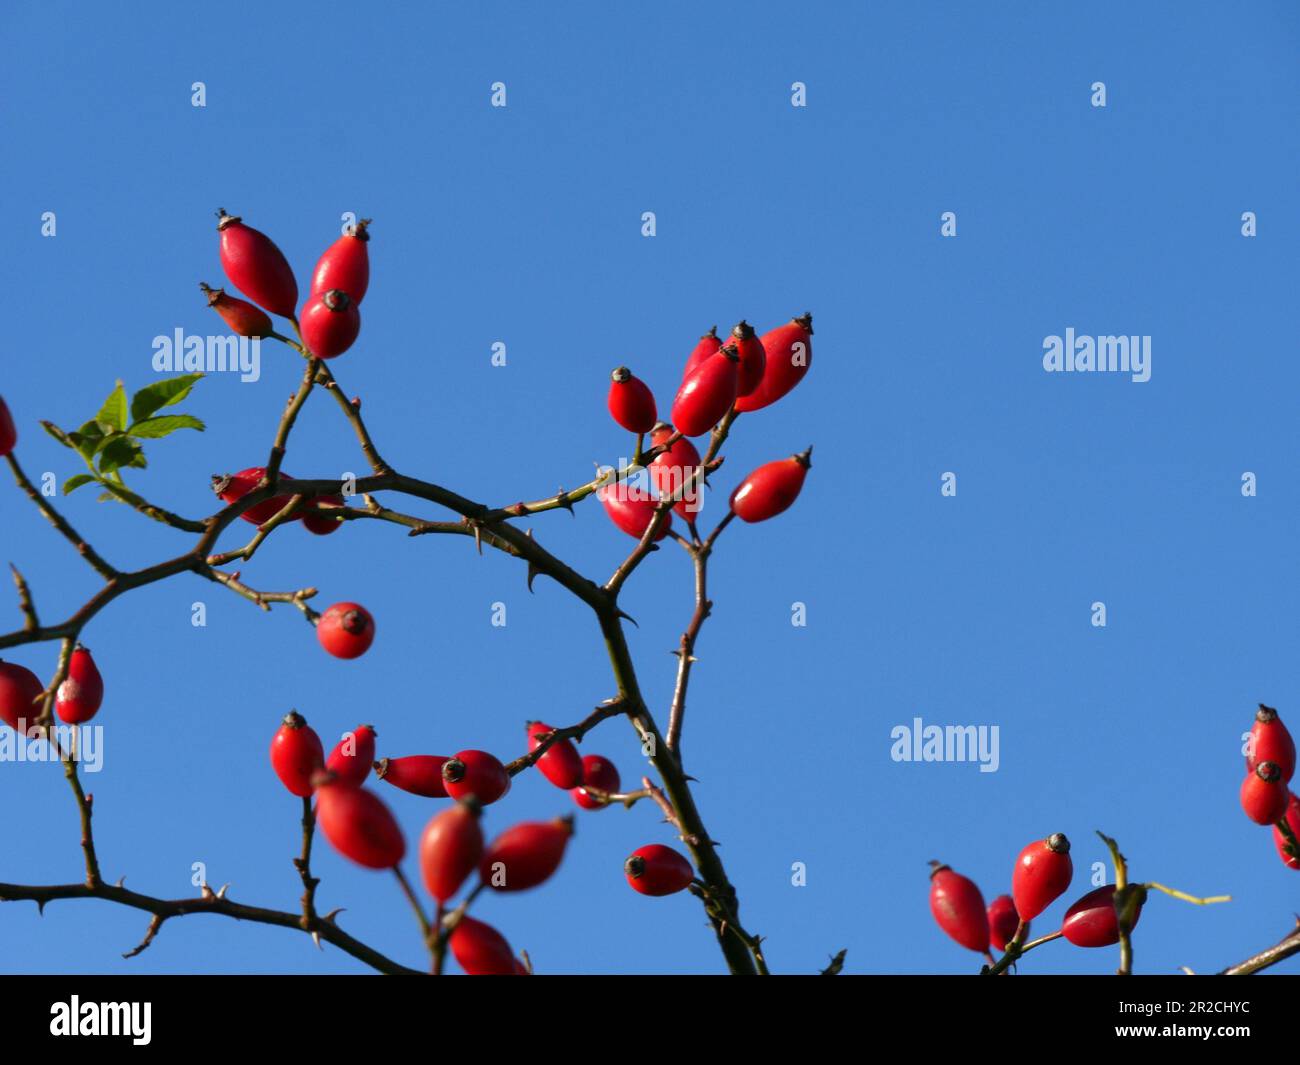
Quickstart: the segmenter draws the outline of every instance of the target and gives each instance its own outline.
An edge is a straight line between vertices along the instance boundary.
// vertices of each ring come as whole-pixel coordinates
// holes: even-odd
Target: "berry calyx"
[[[358,786],[365,782],[375,760],[376,733],[372,725],[361,725],[351,732],[345,734],[334,748],[326,761],[326,768],[335,774],[337,783],[345,785]]]
[[[1017,858],[1013,873],[1012,892],[1015,907],[1023,920],[1033,920],[1069,887],[1073,872],[1069,841],[1063,833],[1057,833],[1026,846]]]
[[[1259,825],[1274,824],[1286,814],[1289,803],[1289,792],[1281,768],[1277,763],[1265,761],[1257,764],[1253,771],[1249,772],[1243,782],[1240,793],[1241,805],[1248,818]]]
[[[0,396],[0,457],[5,457],[11,453],[16,444],[17,438],[17,430],[11,414],[4,399]]]
[[[462,916],[449,937],[449,944],[454,957],[468,975],[515,975],[518,971],[518,964],[506,939],[492,926],[468,916]]]
[[[930,906],[932,914],[942,930],[960,945],[981,954],[988,953],[990,938],[989,919],[981,891],[973,881],[939,862],[933,862],[930,877]]]
[[[214,475],[211,480],[214,493],[224,502],[233,503],[261,486],[267,475],[267,469],[263,467],[251,467],[234,474]],[[243,520],[259,526],[270,520],[290,502],[292,495],[279,495],[248,508],[239,515]],[[293,481],[292,477],[282,471],[279,475],[280,482],[285,483]]]
[[[311,293],[316,294],[335,289],[343,291],[359,306],[368,288],[369,276],[368,244],[370,237],[368,230],[371,219],[362,219],[352,226],[323,252],[312,274]]]
[[[756,411],[777,401],[794,388],[803,378],[810,368],[812,355],[812,314],[808,313],[764,334],[761,338],[766,357],[762,380],[753,391],[736,399],[737,412]]]
[[[610,519],[620,530],[638,539],[643,536],[655,517],[658,501],[648,493],[639,492],[624,481],[601,486],[596,495]],[[655,535],[655,541],[663,539],[671,529],[672,517],[668,513]]]
[[[324,514],[304,513],[301,518],[303,526],[310,532],[316,535],[328,535],[338,530],[343,523],[341,519]],[[315,497],[311,502],[311,506],[323,509],[339,509],[345,506],[342,495],[336,494]]]
[[[1290,853],[1288,849],[1290,845],[1279,824],[1275,823],[1273,827],[1273,839],[1280,858],[1287,867],[1293,869],[1300,869],[1300,853]],[[1300,841],[1300,798],[1290,793],[1285,816],[1285,820],[1290,829],[1292,837]]]
[[[611,384],[608,394],[607,403],[610,414],[618,424],[629,431],[640,434],[649,432],[657,420],[656,402],[650,388],[623,365],[611,372]]]
[[[448,798],[441,767],[449,760],[447,756],[415,755],[396,758],[386,758],[376,762],[374,767],[377,778],[409,793],[432,798]]]
[[[1061,928],[1062,936],[1077,947],[1096,948],[1114,945],[1120,938],[1118,916],[1114,906],[1116,885],[1104,885],[1084,895],[1070,906],[1066,912]],[[1145,899],[1145,891],[1141,892],[1132,920],[1132,927],[1136,927]]]
[[[683,436],[654,458],[647,467],[651,483],[659,494],[665,496],[681,494],[681,498],[673,507],[674,512],[688,522],[694,522],[703,508],[704,481],[695,475],[701,461],[700,453],[690,439]],[[659,422],[652,429],[651,441],[654,446],[664,445],[672,436],[674,431],[670,424]]]
[[[329,771],[322,771],[312,779],[316,790],[316,821],[322,832],[336,850],[359,865],[374,869],[392,868],[400,862],[405,853],[405,841],[397,822],[383,801],[365,788],[337,782]]]
[[[313,793],[312,780],[325,764],[323,745],[318,735],[307,723],[306,719],[294,710],[285,716],[270,745],[270,760],[277,777],[292,794],[301,797],[309,796]]]
[[[1261,703],[1247,743],[1247,771],[1253,770],[1259,762],[1273,762],[1279,766],[1284,780],[1289,782],[1294,774],[1296,763],[1296,750],[1294,740],[1280,718],[1276,710]]]
[[[753,327],[743,320],[732,329],[730,341],[736,347],[739,358],[737,385],[737,397],[746,396],[753,392],[762,381],[766,362],[766,356],[762,341],[755,335]]]
[[[694,880],[694,871],[689,861],[675,849],[659,844],[650,844],[642,847],[633,852],[624,863],[624,872],[630,886],[643,895],[659,897],[676,893],[686,888]]]
[[[41,697],[44,693],[44,685],[32,671],[17,663],[0,660],[0,720],[24,736],[27,730],[39,717],[42,710]]]
[[[237,288],[260,306],[273,313],[292,318],[297,301],[298,289],[291,267],[281,251],[265,234],[242,223],[241,217],[228,215],[222,208],[218,213],[218,230],[220,234],[220,257],[225,274]]]
[[[299,326],[304,343],[312,354],[321,359],[335,358],[348,350],[356,340],[361,326],[360,317],[356,302],[342,289],[330,289],[309,297],[302,310]]]
[[[449,796],[464,801],[472,797],[484,806],[500,800],[509,790],[511,785],[511,777],[499,759],[484,751],[470,749],[459,752],[442,766],[442,773],[445,787]]]
[[[767,463],[752,471],[734,491],[730,500],[731,510],[744,521],[751,523],[763,521],[782,513],[794,503],[800,493],[811,465],[811,447],[804,452],[785,459]]]
[[[223,289],[214,289],[201,281],[200,287],[207,297],[208,306],[216,310],[231,329],[239,336],[254,338],[264,338],[270,336],[273,331],[273,324],[269,315],[259,307],[252,303],[226,294]]]
[[[479,805],[475,803],[457,803],[435,815],[427,824],[421,838],[419,856],[421,872],[426,887],[432,897],[442,904],[454,896],[469,875],[475,870],[483,853],[484,841],[479,822]]]
[[[102,704],[104,689],[102,678],[89,650],[78,643],[71,655],[67,677],[59,686],[56,698],[56,710],[60,719],[69,724],[82,724],[92,719]]]
[[[562,739],[549,746],[536,763],[538,770],[556,787],[568,790],[581,784],[583,777],[583,760],[576,747],[570,739]],[[531,722],[526,725],[530,752],[536,750],[542,742],[555,729],[542,722]]]
[[[338,658],[353,659],[365,653],[373,642],[375,634],[375,623],[369,612],[358,604],[350,602],[340,602],[329,607],[320,617],[316,626],[317,637],[323,648],[330,654]]]
[[[525,822],[509,828],[492,842],[479,863],[479,871],[482,882],[497,891],[510,892],[526,890],[539,885],[549,879],[561,863],[568,842],[573,833],[572,815],[547,822]]]
[[[1003,894],[997,897],[989,905],[987,911],[990,944],[999,951],[1005,951],[1014,937],[1019,925],[1019,916],[1011,896]],[[1026,925],[1026,938],[1028,938],[1028,925]]]
[[[721,420],[736,400],[739,365],[739,353],[734,343],[728,343],[701,363],[683,382],[674,399],[671,415],[672,424],[686,436],[698,436],[708,431]]]
[[[722,346],[722,342],[717,335],[716,326],[711,327],[710,331],[702,336],[690,354],[685,364],[682,376],[683,382],[704,361],[719,350]]]
[[[587,791],[585,786],[588,785],[602,792],[612,794],[620,792],[621,782],[619,772],[614,764],[601,755],[585,755],[582,760],[583,773],[582,778],[582,786],[572,789],[570,793],[575,802],[585,810],[601,810],[609,805],[602,799],[598,799]]]

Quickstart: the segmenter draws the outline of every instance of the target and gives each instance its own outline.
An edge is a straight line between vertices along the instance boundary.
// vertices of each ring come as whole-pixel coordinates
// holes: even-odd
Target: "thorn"
[[[123,888],[125,880],[125,876],[121,876],[116,883],[116,887]]]
[[[616,611],[616,616],[619,617],[624,618],[631,622],[634,626],[639,628],[639,625],[633,617],[625,612],[620,607]]]
[[[44,916],[43,915],[45,904],[45,900],[36,900],[38,907],[38,912],[40,916]]]
[[[336,919],[338,914],[345,911],[345,908],[341,907],[331,911],[322,918],[323,920],[335,925],[337,928]]]
[[[320,937],[319,932],[314,929],[311,933],[311,937],[315,944],[318,950],[323,952],[323,948]]]
[[[477,553],[482,556],[481,526],[475,521],[472,525]]]
[[[230,885],[229,883],[226,883],[218,890],[215,897],[218,899],[224,899],[226,892]]]
[[[574,509],[573,502],[567,498],[567,492],[562,485],[557,489],[556,501],[557,505],[562,508],[567,510],[571,516],[576,517],[576,513]]]

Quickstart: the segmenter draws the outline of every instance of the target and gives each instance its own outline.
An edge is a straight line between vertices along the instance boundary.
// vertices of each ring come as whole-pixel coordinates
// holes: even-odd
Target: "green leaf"
[[[69,435],[73,445],[84,457],[89,462],[104,440],[104,434],[103,429],[97,421],[88,421],[74,433]]]
[[[119,431],[125,429],[127,422],[127,399],[123,384],[119,379],[113,391],[105,401],[95,418],[100,424]]]
[[[127,431],[130,436],[147,439],[162,438],[179,429],[188,428],[202,431],[206,428],[202,421],[189,415],[173,415],[147,418],[130,426]]]
[[[180,402],[188,396],[195,383],[205,375],[199,373],[182,375],[154,383],[136,392],[131,402],[130,420],[137,423],[149,419],[157,410]],[[118,428],[125,428],[125,419]]]
[[[57,440],[66,447],[73,448],[76,446],[67,433],[52,423],[47,421],[42,421],[41,424],[47,433]]]
[[[108,475],[123,467],[145,468],[147,464],[144,457],[142,446],[124,435],[117,435],[104,445],[99,456],[99,470],[101,475]]]
[[[67,495],[86,484],[96,482],[96,478],[89,474],[77,474],[67,479],[64,484],[63,489],[63,494]]]

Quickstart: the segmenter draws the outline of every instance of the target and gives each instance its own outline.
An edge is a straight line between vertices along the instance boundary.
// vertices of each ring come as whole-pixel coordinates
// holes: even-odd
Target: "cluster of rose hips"
[[[56,691],[55,707],[58,717],[67,724],[80,725],[88,722],[96,715],[102,704],[104,695],[104,682],[89,650],[78,643],[70,656],[67,676]],[[38,677],[27,668],[17,663],[0,660],[0,720],[21,733],[25,733],[40,715],[46,689]]]
[[[344,856],[368,869],[395,869],[407,853],[404,835],[386,803],[364,786],[373,768],[377,778],[403,791],[426,798],[454,800],[452,804],[434,815],[424,829],[418,849],[423,883],[442,912],[477,870],[479,890],[514,892],[539,886],[557,871],[573,831],[573,816],[514,825],[486,846],[480,825],[483,808],[504,798],[513,780],[505,764],[486,751],[465,749],[452,756],[414,755],[376,760],[376,732],[366,724],[345,735],[327,757],[320,738],[299,713],[289,713],[271,741],[270,762],[279,779],[294,796],[315,798],[315,819],[327,841]],[[530,753],[551,742],[534,763],[549,782],[569,792],[579,806],[590,811],[604,808],[618,792],[621,778],[612,763],[596,754],[582,757],[569,739],[553,739],[554,728],[539,721],[527,725]],[[449,947],[464,970],[471,975],[525,974],[529,971],[497,929],[465,915],[468,898],[450,920]],[[687,888],[695,877],[686,857],[666,846],[651,845],[635,850],[623,866],[630,886],[644,895],[668,895]]]
[[[658,421],[658,407],[650,387],[623,365],[612,371],[607,403],[611,416],[622,427],[642,439],[649,433],[652,446],[662,448],[649,463],[648,475],[655,492],[678,500],[671,509],[693,526],[702,508],[700,454],[690,439],[711,431],[730,413],[754,412],[779,400],[800,382],[811,364],[812,317],[808,313],[759,337],[745,320],[736,325],[725,344],[712,329],[702,337],[687,359],[679,388],[671,406],[671,422]],[[761,522],[784,511],[797,499],[810,464],[810,451],[762,465],[747,476],[730,497],[730,510],[745,522]],[[614,525],[639,540],[650,526],[660,501],[655,494],[621,492],[615,484],[606,484],[597,494]],[[656,540],[668,535],[671,527],[671,514],[658,528]]]
[[[1273,839],[1279,855],[1288,868],[1300,870],[1300,851],[1296,844],[1300,837],[1300,799],[1288,789],[1296,764],[1296,750],[1294,741],[1275,709],[1261,704],[1246,743],[1246,776],[1241,786],[1240,801],[1246,816],[1259,825],[1273,825]]]
[[[1011,896],[1001,895],[986,907],[981,891],[973,881],[938,862],[932,863],[930,898],[931,911],[940,928],[961,945],[983,955],[992,963],[989,946],[1005,952],[1012,943],[1021,944],[1028,938],[1030,924],[1069,888],[1073,875],[1069,841],[1064,834],[1057,833],[1024,847],[1013,868]],[[1121,939],[1115,903],[1116,885],[1098,887],[1076,900],[1066,911],[1058,935],[1077,946],[1093,948],[1111,946]],[[1130,928],[1136,925],[1143,901],[1140,894],[1130,920]]]

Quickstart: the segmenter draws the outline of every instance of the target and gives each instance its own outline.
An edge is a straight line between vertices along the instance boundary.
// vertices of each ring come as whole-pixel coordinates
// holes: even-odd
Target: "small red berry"
[[[766,355],[763,377],[757,388],[736,400],[737,412],[749,412],[761,409],[779,400],[799,383],[810,368],[812,355],[812,315],[806,314],[763,335],[761,339]]]
[[[622,531],[638,539],[644,534],[654,518],[658,503],[652,495],[629,486],[626,481],[604,485],[598,490],[597,495],[611,521]],[[669,513],[660,526],[655,537],[656,541],[663,539],[670,531],[672,519]]]
[[[615,765],[604,757],[592,754],[584,756],[582,760],[583,770],[582,783],[606,793],[619,793],[621,785],[620,775]],[[583,787],[576,787],[570,792],[574,800],[580,807],[589,810],[600,810],[607,807],[607,803],[594,797]]]
[[[537,886],[546,881],[560,865],[568,842],[573,833],[572,815],[547,822],[525,822],[509,828],[491,843],[478,865],[481,880],[495,890],[508,892],[521,891]]]
[[[629,431],[641,434],[649,432],[657,420],[656,403],[653,394],[647,385],[633,374],[627,367],[621,366],[611,372],[611,384],[606,403],[611,415],[618,424]]]
[[[991,945],[999,951],[1005,951],[1009,942],[1013,939],[1019,925],[1019,917],[1012,899],[1009,895],[1000,895],[987,908]],[[1026,937],[1029,930],[1026,925]]]
[[[321,293],[314,293],[306,302],[301,313],[300,330],[304,342],[311,353],[321,359],[335,358],[348,350],[357,339],[361,324],[357,305],[347,293],[340,289],[331,289]]]
[[[1296,750],[1294,741],[1275,709],[1260,704],[1248,741],[1247,770],[1253,770],[1259,762],[1274,762],[1279,766],[1284,780],[1289,782],[1294,774],[1296,763]]]
[[[973,881],[939,862],[933,862],[930,878],[930,907],[933,915],[942,930],[960,945],[982,954],[987,953],[990,941],[989,919],[981,891]]]
[[[273,737],[270,747],[270,760],[277,777],[291,793],[300,797],[308,797],[313,793],[312,778],[325,764],[323,745],[318,735],[296,711],[291,711],[283,720],[282,724]]]
[[[1012,894],[1016,910],[1024,920],[1033,920],[1069,887],[1073,872],[1069,841],[1064,834],[1058,833],[1027,845],[1018,856],[1013,873]]]
[[[716,326],[712,326],[708,333],[702,336],[688,357],[682,375],[683,382],[701,363],[714,354],[722,347],[722,341],[717,337]]]
[[[343,523],[340,519],[323,514],[304,513],[301,519],[305,528],[312,533],[318,535],[328,535],[338,530]],[[324,509],[335,509],[344,507],[344,501],[342,495],[334,494],[332,495],[320,496],[310,501],[310,505]]]
[[[227,215],[222,209],[219,213],[220,255],[223,268],[227,276],[236,287],[255,302],[273,313],[292,318],[297,301],[297,283],[290,266],[280,249],[264,233],[243,224],[239,217]]]
[[[234,503],[259,487],[268,472],[265,467],[252,467],[230,475],[212,477],[212,489],[224,502]],[[270,520],[289,503],[292,495],[280,495],[257,504],[244,511],[240,516],[244,520],[259,526]],[[282,483],[292,482],[293,478],[281,471],[279,478]]]
[[[721,420],[735,401],[739,366],[739,356],[735,344],[729,343],[705,360],[685,379],[678,391],[672,406],[671,421],[685,436],[698,436],[708,431]]]
[[[44,686],[37,676],[25,667],[17,663],[0,660],[0,720],[19,732],[25,734],[30,724],[38,719],[43,706],[38,701],[44,692]]]
[[[67,677],[59,687],[56,699],[56,709],[60,719],[69,724],[82,724],[92,719],[100,708],[104,693],[103,681],[89,650],[78,644],[71,655]]]
[[[449,944],[455,958],[468,975],[515,975],[518,971],[517,962],[506,939],[492,926],[467,916],[462,916],[449,938]]]
[[[375,634],[375,623],[369,612],[357,603],[341,602],[331,606],[320,616],[316,628],[318,639],[324,649],[333,656],[345,659],[353,659],[365,653],[373,642]]]
[[[743,320],[733,328],[730,341],[737,349],[739,360],[737,384],[737,397],[746,396],[753,392],[763,380],[766,358],[765,351],[761,340],[756,336],[753,327]]]
[[[625,875],[631,887],[641,894],[658,897],[676,893],[686,888],[694,878],[694,871],[689,861],[677,851],[669,847],[657,844],[642,846],[631,854],[624,864]]]
[[[239,336],[255,338],[265,338],[273,332],[273,324],[269,315],[259,307],[252,303],[227,294],[221,289],[212,289],[205,283],[200,283],[200,287],[207,297],[208,305],[219,313],[228,326]]]
[[[1280,857],[1287,866],[1292,869],[1300,869],[1300,856],[1288,852],[1288,840],[1276,822],[1273,828],[1273,838]],[[1300,800],[1294,794],[1290,794],[1285,818],[1293,837],[1300,839]]]
[[[804,452],[786,459],[767,463],[752,471],[732,494],[730,502],[731,510],[744,521],[751,523],[763,521],[782,513],[794,503],[802,488],[810,465],[811,448]]]
[[[1253,822],[1263,825],[1275,823],[1287,813],[1289,799],[1289,792],[1280,767],[1274,762],[1263,761],[1258,763],[1253,771],[1247,774],[1240,791],[1240,799],[1243,810]]]
[[[583,760],[572,740],[562,739],[551,745],[536,763],[538,769],[556,787],[568,790],[581,784],[583,776]],[[540,746],[543,738],[554,730],[551,726],[541,722],[531,722],[526,726],[530,752]]]
[[[1064,917],[1061,932],[1065,939],[1079,947],[1096,948],[1114,945],[1120,939],[1118,917],[1114,905],[1115,885],[1106,885],[1087,893],[1069,907]],[[1142,902],[1138,903],[1131,925],[1135,928],[1141,913]]]
[[[395,867],[405,855],[405,841],[397,822],[384,802],[367,789],[333,781],[328,771],[316,775],[316,818],[322,832],[332,845],[344,856],[367,868],[381,869]]]
[[[375,765],[376,777],[400,789],[416,795],[433,798],[448,798],[442,774],[442,767],[449,760],[447,756],[416,755],[383,759]]]
[[[4,400],[0,396],[0,457],[5,457],[11,453],[17,441],[17,431],[11,414]]]
[[[331,752],[326,762],[326,768],[335,774],[337,784],[358,786],[364,783],[370,772],[375,759],[376,733],[372,725],[361,725],[351,732],[345,734]]]
[[[430,819],[421,838],[419,860],[424,883],[431,896],[442,903],[454,896],[466,879],[477,867],[484,848],[484,841],[479,822],[479,808],[477,803],[457,803]]]
[[[363,219],[354,224],[328,248],[319,259],[312,276],[311,291],[315,295],[332,289],[342,290],[359,306],[368,288],[369,274],[368,248],[370,219]]]
[[[447,793],[453,798],[464,800],[474,797],[481,805],[488,805],[500,799],[510,790],[512,779],[502,763],[495,756],[483,751],[470,749],[461,751],[443,765],[442,772]]]
[[[695,521],[703,507],[703,480],[695,476],[701,461],[699,453],[692,441],[683,436],[654,458],[648,467],[651,483],[661,495],[681,494],[681,500],[674,505],[674,511],[688,522]],[[659,422],[652,431],[651,443],[656,446],[666,443],[674,431],[670,424]]]

